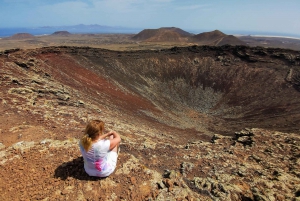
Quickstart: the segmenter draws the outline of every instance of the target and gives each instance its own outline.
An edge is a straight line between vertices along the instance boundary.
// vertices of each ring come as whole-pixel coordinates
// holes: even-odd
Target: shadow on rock
[[[90,180],[95,181],[103,179],[105,179],[106,178],[92,177],[90,176],[85,172],[84,167],[83,157],[78,157],[78,158],[71,160],[73,161],[66,162],[57,167],[55,171],[55,175],[54,176],[63,180],[65,180],[69,177],[72,177],[79,180]]]

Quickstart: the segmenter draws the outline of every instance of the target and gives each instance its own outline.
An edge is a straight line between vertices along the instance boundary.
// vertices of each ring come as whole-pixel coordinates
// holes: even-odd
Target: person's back
[[[121,139],[119,135],[114,131],[102,135],[104,128],[104,123],[99,120],[93,120],[89,122],[86,128],[85,134],[82,138],[79,144],[80,146],[80,150],[84,159],[84,166],[85,170],[90,176],[105,177],[109,176],[116,168],[118,153],[117,154],[119,144]]]

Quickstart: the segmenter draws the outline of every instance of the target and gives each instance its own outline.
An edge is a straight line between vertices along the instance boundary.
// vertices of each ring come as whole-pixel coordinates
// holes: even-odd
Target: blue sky
[[[285,1],[281,0],[0,0],[0,28],[15,27],[64,26],[62,25],[95,24],[111,26],[119,26],[135,28],[145,28],[176,27],[186,30],[196,30],[211,31],[217,29],[223,31],[250,31],[284,33],[300,35],[300,0],[289,0]]]

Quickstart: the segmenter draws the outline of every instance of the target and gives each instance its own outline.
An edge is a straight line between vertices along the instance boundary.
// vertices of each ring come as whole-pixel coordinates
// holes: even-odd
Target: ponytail
[[[82,138],[81,141],[81,143],[86,152],[91,148],[92,142],[92,138],[87,135],[86,133]]]
[[[85,131],[85,135],[82,137],[81,142],[82,146],[84,147],[85,151],[87,151],[91,148],[93,141],[94,140],[100,135],[103,133],[104,127],[104,122],[103,122],[100,120],[91,120],[87,125]]]

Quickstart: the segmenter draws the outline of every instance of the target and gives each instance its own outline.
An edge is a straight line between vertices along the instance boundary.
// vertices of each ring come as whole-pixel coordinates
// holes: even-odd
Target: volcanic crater
[[[288,175],[298,175],[297,169],[299,165],[296,158],[299,151],[299,135],[287,133],[299,133],[300,109],[300,52],[284,49],[224,45],[224,46],[204,46],[174,47],[170,49],[127,51],[115,51],[97,48],[60,46],[39,48],[32,50],[11,49],[0,53],[1,85],[1,150],[1,196],[19,196],[25,198],[41,199],[46,197],[61,199],[105,199],[120,200],[171,199],[182,196],[182,200],[191,200],[195,198],[211,200],[218,197],[226,200],[255,200],[257,196],[268,196],[262,189],[268,182],[282,181],[271,179],[289,167]],[[76,146],[78,142],[67,139],[79,139],[87,121],[94,118],[100,118],[106,122],[106,129],[116,129],[122,136],[121,152],[117,172],[108,179],[91,184],[94,180],[82,171],[82,159]],[[4,184],[14,186],[5,175],[11,172],[17,177],[25,168],[32,177],[20,179],[26,185],[27,191],[14,195]],[[284,145],[291,158],[279,166],[281,172],[264,172],[271,165],[259,162],[268,157],[272,164],[279,157],[285,158],[282,150]],[[297,195],[297,189],[286,187],[274,187],[272,196],[278,198],[286,188],[287,198]],[[281,148],[275,145],[271,151],[259,152],[266,147],[263,141],[277,144],[276,140],[282,144]],[[269,175],[265,183],[255,183],[251,178],[260,178],[262,175]],[[39,192],[31,188],[33,183],[42,184],[45,191]],[[105,189],[104,194],[90,194],[90,189]],[[40,162],[45,159],[53,162],[45,166]],[[22,164],[22,169],[16,169],[16,159]],[[300,184],[296,176],[289,181]],[[41,171],[39,181],[32,180]],[[251,147],[254,139],[258,148]],[[244,164],[255,164],[256,169]],[[70,145],[70,151],[61,150]],[[58,140],[62,145],[53,146]],[[236,174],[231,171],[238,169]],[[205,182],[212,186],[208,188]],[[235,133],[245,129],[242,133]],[[217,181],[220,185],[215,187]]]
[[[300,104],[299,93],[300,77],[299,70],[300,54],[296,51],[277,49],[252,48],[243,46],[224,46],[220,47],[202,46],[193,46],[151,51],[119,52],[92,48],[58,47],[43,48],[32,51],[21,51],[11,54],[8,60],[18,56],[34,54],[29,60],[40,61],[46,66],[40,68],[63,85],[79,91],[92,99],[102,99],[101,94],[112,102],[103,104],[113,105],[131,115],[139,115],[140,118],[150,120],[163,125],[184,129],[189,129],[204,133],[218,133],[229,135],[234,131],[247,127],[258,127],[282,131],[298,131]],[[22,57],[13,62],[23,68],[30,70],[32,65],[36,67],[35,63],[26,61]]]

